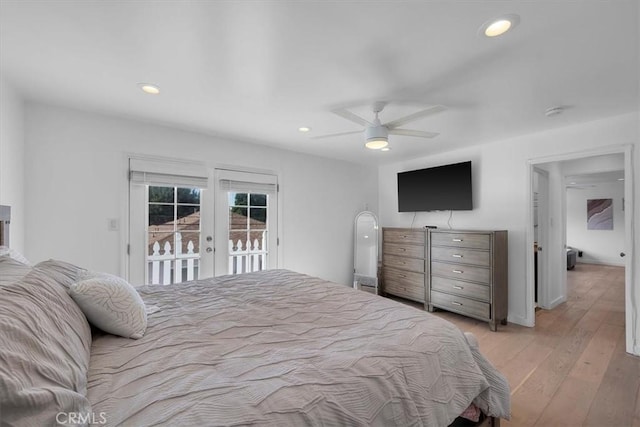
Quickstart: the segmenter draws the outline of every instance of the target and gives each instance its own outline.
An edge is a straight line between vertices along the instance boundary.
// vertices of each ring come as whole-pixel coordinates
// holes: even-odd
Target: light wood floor
[[[624,268],[583,264],[577,264],[576,268],[568,273],[568,301],[554,309],[537,311],[535,329],[516,325],[500,326],[497,333],[489,331],[488,324],[439,310],[434,314],[448,319],[465,331],[472,331],[479,339],[481,352],[507,377],[510,384],[512,399],[512,417],[510,421],[503,421],[501,426],[563,426],[640,427],[640,358],[625,353],[624,280]]]

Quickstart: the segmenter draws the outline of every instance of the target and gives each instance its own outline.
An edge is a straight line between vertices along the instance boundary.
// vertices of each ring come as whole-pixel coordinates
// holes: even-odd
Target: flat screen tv
[[[398,212],[434,211],[439,210],[472,210],[472,178],[471,161],[398,173],[397,179],[398,189]]]

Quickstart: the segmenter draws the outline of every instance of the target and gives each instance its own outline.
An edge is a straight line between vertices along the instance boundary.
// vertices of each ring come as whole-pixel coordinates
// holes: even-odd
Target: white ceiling
[[[385,163],[638,110],[639,40],[638,0],[457,1],[453,0],[407,1],[167,1],[71,0],[14,1],[0,0],[0,72],[30,99],[142,120],[225,137],[358,162]],[[329,113],[332,108],[346,107],[371,120],[370,106],[374,100],[397,101],[380,114],[384,122],[435,104],[446,105],[449,110],[402,127],[440,132],[440,136],[431,140],[402,136],[390,136],[391,151],[385,153],[363,149],[363,136],[355,135],[312,141],[309,136],[357,130],[359,126]],[[489,19],[510,13],[520,14],[521,24],[505,35],[492,39],[478,35],[478,28]],[[157,96],[144,95],[136,86],[140,81],[158,84],[163,92]],[[546,108],[559,105],[567,108],[562,115],[549,118],[543,114]],[[302,135],[297,128],[309,125],[313,131]]]

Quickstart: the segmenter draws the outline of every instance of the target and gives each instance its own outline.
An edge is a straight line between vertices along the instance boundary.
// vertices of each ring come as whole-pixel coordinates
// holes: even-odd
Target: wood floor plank
[[[611,361],[591,405],[584,426],[631,426],[636,413],[637,395],[640,384],[640,358],[625,353],[625,346],[624,333],[617,343]]]
[[[550,310],[536,310],[536,325],[533,329],[511,324],[499,327],[497,332],[491,332],[487,323],[444,311],[433,313],[454,323],[463,331],[471,331],[477,336],[481,352],[506,376],[511,388],[512,402],[512,419],[501,423],[502,427],[557,426],[640,427],[640,358],[625,353],[625,284],[624,268],[578,263],[575,268],[567,273],[567,301]]]
[[[624,333],[624,328],[614,325],[602,324],[576,362],[566,379],[562,383],[549,404],[544,410],[536,425],[541,426],[555,426],[582,425],[587,417],[590,407],[610,362],[619,337]]]

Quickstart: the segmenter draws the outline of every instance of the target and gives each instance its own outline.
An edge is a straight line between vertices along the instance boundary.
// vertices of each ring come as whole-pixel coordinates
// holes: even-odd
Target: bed
[[[509,418],[509,387],[504,377],[482,356],[473,337],[434,315],[371,294],[292,271],[274,270],[195,281],[176,285],[137,287],[146,314],[144,334],[133,340],[92,328],[70,292],[87,277],[87,270],[54,259],[23,268],[6,256],[0,256],[0,339],[8,344],[0,348],[0,422],[9,425],[248,425],[300,426],[305,425],[412,425],[435,426],[460,425],[499,425],[499,418]],[[477,424],[460,417],[475,413],[481,414]]]

